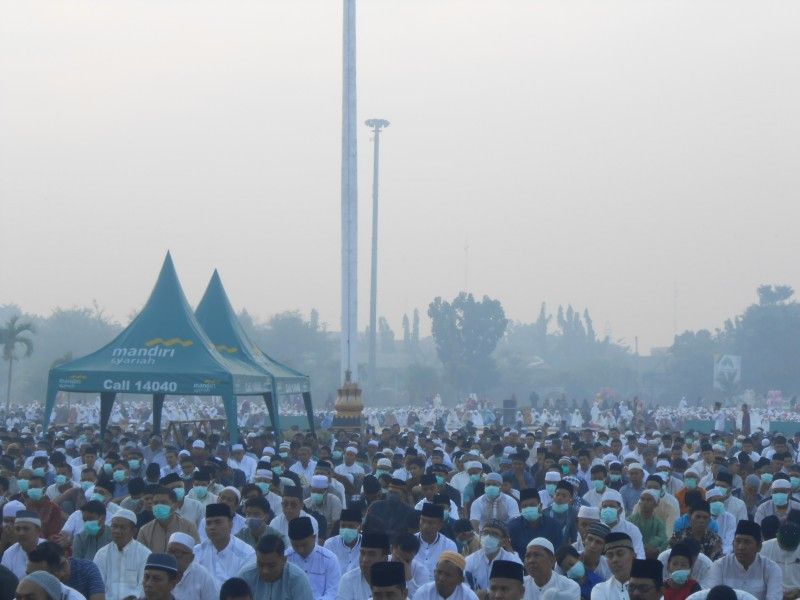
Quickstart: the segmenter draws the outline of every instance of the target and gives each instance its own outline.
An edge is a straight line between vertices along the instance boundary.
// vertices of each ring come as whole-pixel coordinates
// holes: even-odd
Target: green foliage
[[[8,362],[8,370],[6,392],[6,409],[7,411],[11,400],[11,393],[13,377],[13,367],[14,361],[18,361],[22,357],[31,357],[34,348],[33,341],[27,334],[34,333],[34,328],[31,322],[20,322],[20,315],[14,315],[8,319],[5,326],[0,328],[0,345],[2,345],[2,354],[3,360]]]
[[[481,301],[476,301],[472,294],[462,292],[450,303],[438,297],[429,305],[428,314],[432,321],[432,333],[436,346],[437,354],[444,367],[447,380],[457,390],[464,392],[482,392],[491,388],[497,380],[498,374],[492,354],[506,329],[508,322],[500,302],[485,295]]]
[[[407,366],[405,374],[405,389],[409,396],[409,400],[413,403],[419,402],[425,398],[433,395],[441,390],[441,381],[437,370],[431,366],[418,363],[415,362]]]

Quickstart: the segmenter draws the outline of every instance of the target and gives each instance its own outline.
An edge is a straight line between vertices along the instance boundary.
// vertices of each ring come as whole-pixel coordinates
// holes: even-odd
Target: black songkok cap
[[[204,468],[200,468],[193,473],[193,481],[210,481],[211,477],[209,471]]]
[[[617,546],[627,547],[633,550],[633,546],[632,539],[629,535],[623,532],[610,532],[605,538],[606,550],[609,545],[613,544]]]
[[[420,485],[433,485],[437,483],[435,475],[431,474],[425,474],[420,477]]]
[[[755,522],[747,520],[740,520],[737,525],[735,532],[735,535],[747,535],[755,538],[757,542],[762,542],[762,536],[761,527]]]
[[[682,542],[675,545],[671,550],[669,555],[669,559],[675,556],[683,556],[689,559],[692,564],[696,555],[692,554],[692,550],[689,545]]]
[[[711,444],[707,442],[703,442],[705,443],[702,443],[700,448],[702,453],[703,452],[708,451],[712,451],[713,449]]]
[[[405,488],[406,484],[406,482],[401,479],[397,478],[391,478],[388,486]],[[434,477],[434,484],[435,482],[435,475]]]
[[[402,589],[406,589],[406,582],[404,565],[401,562],[379,562],[372,565],[370,569],[370,585],[374,588],[392,587],[396,586]]]
[[[455,534],[464,533],[472,531],[472,527],[470,521],[466,519],[457,519],[453,524],[453,530]]]
[[[223,516],[232,519],[231,511],[230,507],[226,504],[220,503],[207,504],[205,510],[205,517],[208,518]]]
[[[363,533],[362,535],[361,548],[366,548],[381,549],[386,554],[388,554],[390,550],[390,542],[388,534],[378,533]]]
[[[182,481],[177,473],[171,473],[159,479],[159,484],[163,486],[167,486],[177,482]]]
[[[490,579],[499,578],[514,579],[522,583],[524,579],[524,574],[523,567],[519,562],[504,560],[495,560],[492,564],[490,575]]]
[[[288,525],[288,536],[290,540],[302,540],[314,535],[313,526],[310,517],[298,517],[290,521]]]
[[[283,497],[291,497],[303,500],[303,495],[302,488],[298,486],[287,486],[284,490]]]
[[[658,559],[634,559],[631,571],[631,578],[644,578],[653,580],[658,588],[662,587],[663,581],[663,575],[664,565]]]
[[[732,474],[729,472],[720,470],[716,476],[716,481],[721,481],[726,483],[732,486]]]
[[[443,508],[442,506],[426,502],[422,505],[421,516],[433,518],[443,519]]]
[[[342,509],[340,517],[340,522],[356,522],[360,523],[362,520],[362,515],[360,509]]]
[[[146,561],[144,569],[156,569],[165,571],[169,573],[177,574],[178,570],[176,559],[172,555],[163,553],[151,553]]]
[[[574,488],[569,482],[562,480],[556,484],[556,489],[563,489],[567,491],[572,497],[574,494]]]

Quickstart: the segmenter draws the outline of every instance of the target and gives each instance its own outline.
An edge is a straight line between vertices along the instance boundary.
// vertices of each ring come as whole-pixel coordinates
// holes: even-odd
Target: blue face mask
[[[323,502],[324,498],[324,494],[320,493],[312,492],[310,495],[311,498],[313,503],[317,505],[321,505]]]
[[[600,492],[604,490],[605,488],[605,482],[602,480],[593,480],[592,483],[594,488],[596,492]]]
[[[168,520],[171,514],[172,510],[171,506],[163,504],[157,504],[153,506],[153,514],[156,519],[162,521]]]
[[[718,516],[724,512],[724,506],[723,502],[719,501],[715,501],[710,503],[710,511],[713,516]]]
[[[551,506],[552,511],[559,514],[564,513],[568,510],[569,506],[568,504],[559,504],[554,502]]]
[[[343,542],[349,544],[353,542],[357,539],[358,535],[358,531],[356,529],[348,528],[340,528],[340,536]]]
[[[335,450],[332,452],[332,456],[333,460],[337,461],[342,459],[343,454],[340,450]]]
[[[691,571],[687,569],[682,569],[671,572],[669,577],[672,581],[678,585],[683,585],[688,581]]]
[[[116,482],[120,483],[125,481],[126,477],[125,471],[121,470],[114,471],[112,479]]]
[[[584,564],[580,561],[578,561],[565,573],[570,579],[575,580],[580,580],[585,574],[585,568]]]
[[[91,497],[92,500],[98,501],[104,504],[106,500],[104,495],[96,493],[93,493]]]
[[[565,465],[567,464],[561,466],[561,470],[563,474],[569,474],[570,470],[570,469],[569,465]]]
[[[139,460],[137,459],[132,459],[128,461],[129,468],[133,470],[137,470],[140,468],[141,464]]]
[[[198,498],[202,500],[203,499],[208,495],[208,490],[207,486],[200,485],[192,487],[194,491],[195,489],[195,494]]]
[[[539,519],[540,515],[539,506],[529,506],[521,509],[521,514],[526,520],[531,522]]]
[[[62,474],[60,474],[55,477],[55,483],[59,486],[61,486],[65,484],[67,480],[66,476]]]
[[[777,506],[782,507],[788,505],[788,493],[782,492],[773,492],[772,497],[773,503]]]
[[[43,496],[43,488],[30,488],[27,492],[28,497],[35,502],[37,502],[41,500]]]
[[[610,481],[615,482],[619,482],[621,479],[621,475],[619,474],[613,474],[613,473],[609,475],[609,477]]]
[[[45,475],[45,469],[42,467],[36,467],[38,468],[34,468],[32,472],[36,476],[40,477],[44,477]]]
[[[473,483],[478,483],[480,480],[480,475],[478,474],[471,474],[470,476],[469,474],[470,481]]]
[[[84,529],[85,533],[90,536],[97,536],[100,531],[100,523],[96,520],[90,521],[84,521]]]
[[[800,489],[800,477],[796,477],[792,476],[794,477],[790,477],[790,481],[792,489],[796,490]]]
[[[490,499],[495,499],[499,496],[500,492],[500,488],[495,485],[485,486],[485,492],[486,496]]]
[[[27,479],[18,479],[17,481],[17,485],[21,493],[22,492],[27,492],[29,487],[29,480]]]
[[[607,525],[615,524],[618,518],[618,514],[617,509],[610,507],[606,507],[601,509],[600,514],[601,521]]]
[[[185,488],[179,487],[177,488],[173,488],[178,502],[182,501],[184,499],[185,495]]]
[[[272,468],[273,474],[280,477],[284,472],[284,468],[281,466],[276,466]]]
[[[269,491],[269,484],[265,482],[256,482],[257,487],[262,491],[262,494],[266,495]]]
[[[87,491],[89,489],[94,485],[93,482],[89,481],[81,481],[80,486],[83,491]]]
[[[762,482],[767,483],[772,483],[774,475],[770,473],[762,473],[760,477]]]
[[[687,477],[684,481],[685,485],[687,489],[692,490],[696,488],[697,484],[697,479],[692,477]]]
[[[552,496],[555,492],[556,488],[556,484],[550,483],[549,483],[545,485],[545,487],[546,491]]]
[[[113,466],[110,464],[105,464],[103,465],[103,469],[107,474],[111,474],[113,469]]]
[[[440,475],[436,475],[436,480],[438,485],[441,486],[445,484],[445,477]]]

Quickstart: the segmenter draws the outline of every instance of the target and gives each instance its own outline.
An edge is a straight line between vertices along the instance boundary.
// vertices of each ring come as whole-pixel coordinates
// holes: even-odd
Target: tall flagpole
[[[348,373],[353,381],[358,381],[357,269],[357,166],[356,113],[356,63],[355,0],[343,0],[343,62],[341,204],[342,281],[341,346],[341,381],[345,381]]]

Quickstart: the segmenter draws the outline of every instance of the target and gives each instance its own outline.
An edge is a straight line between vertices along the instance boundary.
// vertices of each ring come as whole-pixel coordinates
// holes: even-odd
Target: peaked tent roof
[[[275,395],[297,394],[311,391],[309,377],[271,358],[250,340],[236,316],[216,269],[195,312],[198,321],[220,353],[230,358],[235,359],[268,374],[275,381]]]
[[[230,360],[217,351],[196,319],[181,288],[171,256],[167,253],[160,274],[149,299],[140,313],[111,343],[91,354],[52,369],[49,374],[44,426],[48,427],[57,391],[95,393],[119,393],[205,395],[222,395],[232,435],[237,437],[235,395],[259,395],[272,391],[272,380],[262,372],[239,361]]]

